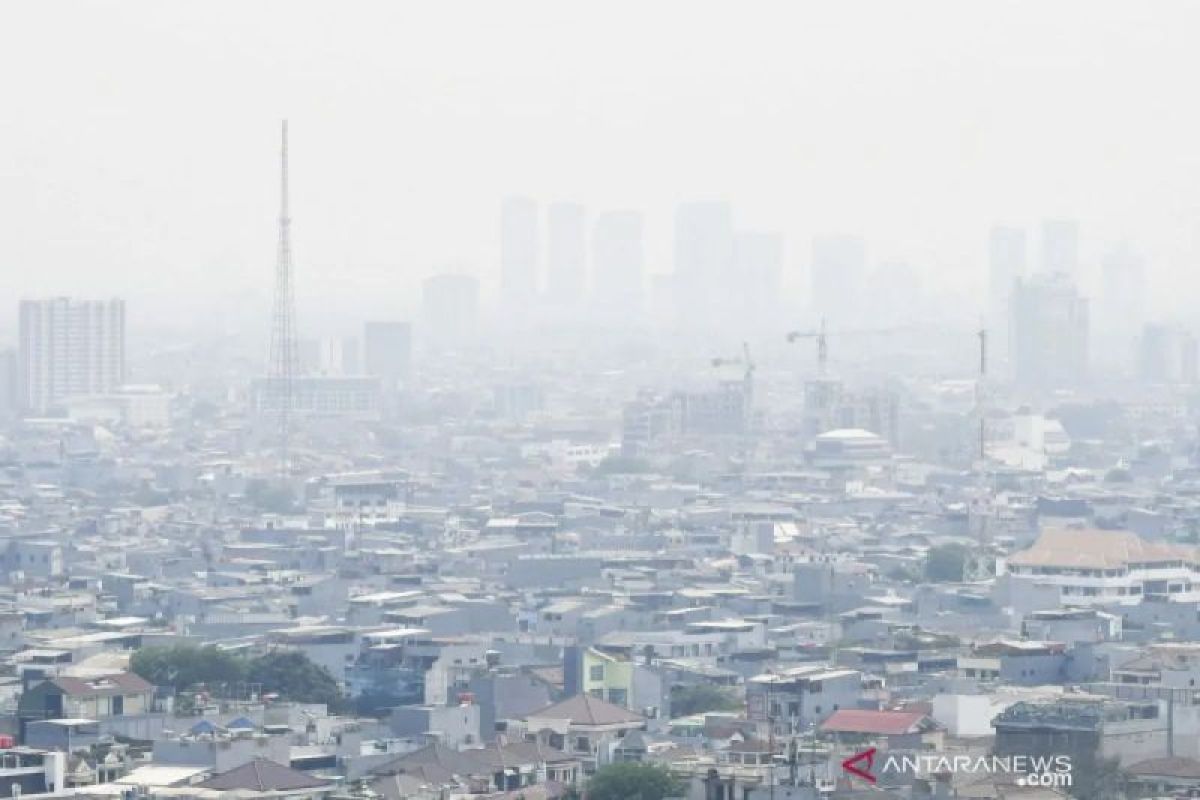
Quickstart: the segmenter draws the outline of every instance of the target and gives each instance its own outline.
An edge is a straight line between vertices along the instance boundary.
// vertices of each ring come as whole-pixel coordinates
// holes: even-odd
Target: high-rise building
[[[360,348],[360,344],[357,338],[350,337],[344,338],[341,342],[341,365],[342,373],[346,375],[359,375],[362,371]]]
[[[1186,330],[1175,326],[1163,325],[1145,325],[1138,344],[1138,374],[1143,381],[1167,383],[1193,383],[1197,382],[1198,362],[1197,339]]]
[[[1046,219],[1041,224],[1041,271],[1050,274],[1059,273],[1074,277],[1078,266],[1078,250],[1079,226],[1077,221],[1068,219]]]
[[[642,306],[644,257],[642,215],[634,211],[611,211],[600,214],[596,219],[592,241],[593,263],[593,292],[598,305],[604,309],[630,311],[639,310]]]
[[[1026,274],[1027,254],[1026,232],[1022,229],[1013,227],[997,226],[990,230],[988,250],[989,288],[988,304],[990,312],[997,315],[1002,314],[1006,315],[1014,281]]]
[[[770,232],[738,232],[734,238],[734,272],[737,277],[733,287],[740,302],[742,315],[749,320],[753,319],[764,320],[767,312],[778,307],[783,263],[783,238],[781,234]]]
[[[0,349],[0,418],[11,417],[20,411],[21,403],[19,373],[19,357],[16,349],[12,348]]]
[[[1016,380],[1021,384],[1043,388],[1053,388],[1077,384],[1086,377],[1089,363],[1089,309],[1087,299],[1080,295],[1071,279],[1063,273],[1037,275],[1015,281],[1011,304],[1011,332]]]
[[[721,290],[732,282],[733,248],[732,212],[729,205],[724,202],[705,201],[681,204],[677,209],[675,217],[675,286],[679,295],[676,299],[683,303],[692,316],[703,318],[719,305],[722,298]]]
[[[548,208],[547,283],[547,293],[550,299],[558,303],[573,305],[582,300],[586,287],[585,211],[582,205],[571,203],[554,203]]]
[[[535,297],[539,289],[538,270],[538,254],[539,242],[537,205],[531,198],[511,197],[504,200],[501,213],[501,293],[506,301],[527,302]]]
[[[125,308],[123,300],[81,301],[60,297],[50,299],[21,301],[19,309],[20,384],[24,409],[36,413],[45,413],[67,398],[112,392],[125,382]]]
[[[1126,361],[1133,348],[1134,343],[1142,332],[1142,326],[1145,321],[1147,292],[1145,266],[1142,256],[1127,245],[1121,245],[1109,251],[1101,261],[1102,283],[1095,335],[1098,341],[1102,342],[1106,351],[1124,356]]]
[[[412,348],[412,334],[411,325],[406,322],[381,321],[366,323],[364,327],[363,342],[364,365],[366,374],[380,379],[384,393],[396,392],[402,382],[408,378],[411,366]]]
[[[478,279],[469,275],[448,273],[433,276],[424,280],[422,288],[422,298],[423,342],[434,347],[456,347],[470,342],[477,334],[480,309],[480,288]]]
[[[866,243],[859,237],[847,235],[825,235],[814,238],[812,246],[811,284],[813,309],[823,316],[831,318],[856,318],[861,311],[866,268]]]

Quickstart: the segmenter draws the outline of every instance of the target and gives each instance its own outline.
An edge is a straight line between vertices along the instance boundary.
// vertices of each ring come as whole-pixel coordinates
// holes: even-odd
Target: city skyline
[[[46,71],[46,94],[15,86],[0,211],[13,223],[0,232],[0,257],[9,265],[1,288],[28,296],[100,291],[83,262],[119,272],[122,295],[162,310],[158,323],[270,297],[262,271],[273,251],[262,222],[273,215],[268,157],[277,118],[290,116],[304,167],[297,167],[297,287],[301,318],[315,321],[372,303],[413,313],[420,282],[440,270],[475,274],[490,298],[499,284],[500,252],[495,210],[507,195],[582,204],[591,218],[604,209],[627,208],[643,213],[647,279],[672,273],[672,220],[678,203],[724,198],[736,209],[738,228],[781,231],[787,243],[782,286],[800,299],[806,294],[808,241],[820,234],[862,235],[882,263],[903,262],[968,296],[987,284],[986,232],[997,223],[1033,228],[1051,217],[1079,220],[1082,276],[1091,281],[1105,252],[1127,239],[1146,254],[1153,306],[1170,315],[1183,310],[1166,279],[1200,260],[1196,247],[1200,175],[1189,144],[1200,137],[1200,123],[1175,102],[1195,64],[1185,35],[1197,12],[1185,3],[1156,4],[1154,12],[1115,3],[1012,4],[1006,13],[977,18],[949,3],[917,3],[902,15],[880,3],[861,4],[865,17],[849,9],[802,8],[794,41],[762,24],[780,4],[735,19],[709,8],[688,6],[698,42],[694,49],[672,42],[673,5],[650,13],[623,63],[603,70],[589,64],[592,34],[617,31],[622,7],[599,19],[532,3],[517,8],[546,12],[534,32],[481,3],[463,18],[362,6],[342,21],[346,27],[378,14],[380,32],[400,22],[407,47],[383,47],[374,34],[352,51],[344,25],[334,25],[322,46],[309,51],[269,32],[279,19],[263,10],[249,12],[227,43],[224,6],[181,31],[150,5],[127,4],[110,14],[84,2],[74,12],[109,39],[132,35],[126,52],[111,55],[108,82],[74,82],[56,67]],[[407,31],[455,29],[477,55],[492,52],[485,31],[498,30],[530,51],[503,61],[437,58]],[[724,41],[753,33],[766,39],[731,67],[715,56]],[[820,32],[858,33],[856,48],[841,59],[826,58]],[[49,97],[73,107],[74,126],[47,125],[40,111]],[[314,29],[313,6],[292,4],[281,24],[302,33]],[[51,23],[44,11],[26,4],[18,13],[33,30]],[[24,59],[28,39],[7,35],[3,59]],[[395,93],[396,108],[383,114],[367,98],[381,90]],[[209,96],[223,96],[239,122],[224,123]],[[191,309],[171,298],[166,286],[187,286]],[[558,58],[560,69],[536,74],[535,61]],[[160,63],[154,74],[133,72],[148,57]],[[78,41],[70,43],[86,54],[103,35]],[[674,103],[660,109],[653,99],[670,90]],[[926,47],[903,48],[882,30]],[[938,35],[923,33],[922,24],[937,19]],[[1072,97],[1070,114],[1051,102]],[[182,88],[163,96],[164,80]]]

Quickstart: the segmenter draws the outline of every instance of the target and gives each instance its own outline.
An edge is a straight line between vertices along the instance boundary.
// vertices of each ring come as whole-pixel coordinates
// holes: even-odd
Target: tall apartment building
[[[363,360],[366,373],[381,380],[385,394],[394,393],[402,382],[409,377],[412,354],[412,334],[411,325],[406,322],[378,321],[365,323],[363,339]]]
[[[123,300],[79,301],[59,297],[39,300],[23,300],[19,308],[19,379],[22,405],[26,411],[43,414],[67,398],[112,392],[125,382],[125,306]]]
[[[1059,272],[1052,274],[1041,274],[1015,282],[1010,304],[1012,352],[1015,360],[1015,376],[1018,383],[1027,386],[1054,388],[1076,385],[1087,376],[1089,361],[1089,301],[1081,295],[1068,275]]]

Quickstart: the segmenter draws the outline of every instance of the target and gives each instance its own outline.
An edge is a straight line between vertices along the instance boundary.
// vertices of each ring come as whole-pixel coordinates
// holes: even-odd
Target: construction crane
[[[822,318],[819,328],[812,330],[797,330],[788,332],[786,336],[788,343],[794,343],[801,339],[815,339],[817,346],[817,357],[818,375],[823,377],[826,373],[829,359],[828,336],[840,337],[886,335],[922,329],[919,325],[910,325],[873,329],[860,329],[842,330],[831,332],[827,331],[826,320]]]
[[[734,358],[720,357],[712,358],[710,363],[715,368],[726,366],[743,366],[742,390],[745,402],[744,407],[746,418],[746,427],[748,432],[752,414],[753,396],[753,377],[756,369],[756,365],[752,357],[748,343],[743,340],[742,347],[742,354]]]
[[[745,365],[744,380],[748,382],[752,379],[756,366],[751,356],[749,346],[747,342],[742,342],[742,355],[737,357],[729,358],[723,358],[719,357],[711,359],[711,365],[715,367]]]
[[[787,342],[793,343],[800,339],[815,339],[817,344],[818,374],[824,377],[828,359],[828,351],[825,319],[822,318],[819,329],[807,331],[792,331],[787,334]]]

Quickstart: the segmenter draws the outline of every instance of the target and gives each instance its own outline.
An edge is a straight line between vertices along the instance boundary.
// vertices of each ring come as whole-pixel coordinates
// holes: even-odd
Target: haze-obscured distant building
[[[17,350],[13,348],[0,350],[0,417],[12,416],[20,410],[21,402],[19,372],[19,359]]]
[[[1009,344],[1010,305],[1015,281],[1025,276],[1027,268],[1027,243],[1026,232],[1020,228],[997,226],[990,230],[988,249],[989,275],[987,305],[988,327],[996,332],[991,343],[1006,352]]]
[[[859,309],[866,272],[866,245],[860,237],[846,235],[815,236],[812,246],[811,281],[812,307],[822,315],[832,317],[853,316]]]
[[[1045,219],[1041,226],[1041,272],[1052,275],[1061,274],[1074,278],[1078,267],[1078,251],[1079,225],[1076,220],[1066,219]]]
[[[480,290],[478,278],[463,274],[441,274],[425,279],[422,288],[422,301],[423,341],[435,347],[459,346],[472,340],[477,333],[480,309]]]
[[[1089,361],[1089,305],[1087,299],[1081,296],[1070,277],[1060,272],[1053,274],[1039,274],[1015,283],[1011,306],[1011,333],[1016,381],[1021,384],[1046,388],[1075,385],[1087,376]]]
[[[395,392],[402,383],[409,377],[412,355],[412,328],[408,322],[377,321],[365,323],[363,336],[364,368],[366,374],[379,378],[383,390],[388,393]]]
[[[1166,383],[1193,383],[1197,381],[1198,363],[1197,340],[1191,333],[1181,328],[1167,325],[1145,325],[1138,344],[1138,373],[1141,380]]]
[[[538,271],[538,252],[539,246],[538,223],[538,206],[532,199],[521,197],[511,197],[504,200],[501,213],[501,293],[507,301],[527,302],[536,296],[539,288]]]
[[[1096,352],[1109,352],[1117,358],[1122,366],[1127,367],[1137,338],[1145,321],[1147,288],[1145,262],[1143,257],[1127,245],[1121,245],[1107,252],[1101,262],[1102,283],[1095,335],[1098,344],[1103,345]]]
[[[779,306],[781,276],[783,271],[784,241],[781,234],[772,232],[738,232],[734,239],[734,262],[735,284],[739,289],[740,311],[746,315],[766,315]]]
[[[573,203],[553,203],[548,210],[547,277],[547,294],[550,300],[560,304],[575,305],[582,299],[586,288],[586,218],[584,206]]]
[[[600,308],[628,313],[639,311],[642,305],[643,263],[643,228],[642,215],[634,211],[612,211],[600,214],[596,220],[592,241],[593,263],[593,293]]]
[[[677,207],[675,218],[675,286],[678,301],[702,313],[716,303],[718,289],[727,284],[732,273],[733,255],[733,233],[731,208],[728,203],[717,201],[683,203]]]
[[[125,306],[123,300],[79,301],[59,297],[47,299],[22,301],[19,308],[20,379],[23,406],[32,413],[44,414],[65,398],[112,392],[125,380]]]

